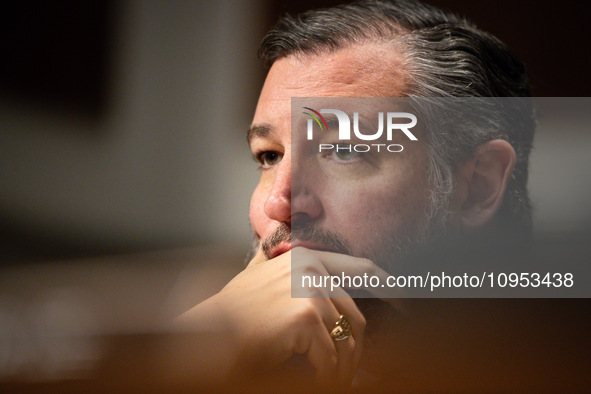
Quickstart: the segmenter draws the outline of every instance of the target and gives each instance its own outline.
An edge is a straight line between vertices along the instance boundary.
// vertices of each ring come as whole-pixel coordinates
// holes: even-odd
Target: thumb
[[[264,253],[261,247],[259,245],[259,247],[256,254],[253,258],[248,264],[248,266],[256,265],[261,263],[267,260],[267,258]]]

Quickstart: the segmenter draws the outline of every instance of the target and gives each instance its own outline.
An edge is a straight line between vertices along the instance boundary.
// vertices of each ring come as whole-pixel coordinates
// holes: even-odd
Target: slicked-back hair
[[[296,16],[286,16],[265,36],[259,49],[259,56],[269,68],[277,59],[289,56],[320,55],[366,43],[384,43],[391,46],[393,53],[402,56],[402,66],[398,63],[392,67],[403,68],[406,80],[401,96],[413,98],[446,97],[531,97],[529,84],[523,63],[496,37],[479,29],[465,18],[416,1],[398,0],[365,0],[330,8],[308,11]],[[430,165],[429,176],[433,186],[432,194],[433,206],[444,209],[453,191],[453,174],[455,169],[473,155],[478,145],[499,138],[507,140],[516,151],[517,160],[498,217],[520,231],[531,232],[531,208],[527,192],[528,163],[535,127],[535,118],[532,103],[528,98],[512,109],[487,113],[487,119],[476,127],[472,124],[455,124],[452,130],[426,130]]]

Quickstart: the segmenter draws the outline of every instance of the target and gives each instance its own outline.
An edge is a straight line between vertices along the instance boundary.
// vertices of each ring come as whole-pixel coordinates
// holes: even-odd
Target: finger
[[[336,324],[339,320],[341,313],[336,307],[332,299],[324,298],[326,299],[315,299],[314,302],[318,305],[317,309],[322,317],[324,328],[319,334],[331,342],[337,353],[337,373],[335,377],[341,384],[346,385],[351,383],[351,371],[354,365],[354,351],[356,341],[352,335],[348,338],[338,341],[332,338],[331,333],[335,328]]]
[[[293,332],[295,335],[294,353],[306,354],[307,359],[314,368],[316,372],[316,379],[319,384],[334,384],[338,376],[338,372],[337,368],[339,355],[334,343],[328,334],[324,316],[328,313],[332,312],[328,306],[329,302],[325,299],[311,299],[306,300],[313,303],[313,308],[304,308],[308,311],[300,315],[291,327],[295,329]]]
[[[323,319],[326,329],[325,333],[333,342],[338,354],[338,381],[342,383],[345,387],[350,387],[354,374],[357,369],[361,358],[365,325],[365,319],[350,296],[342,288],[335,288],[332,295],[339,298],[332,298],[316,299],[315,303]],[[343,314],[351,324],[351,330],[352,334],[348,338],[338,341],[332,338],[331,333],[339,319]]]
[[[340,287],[331,287],[331,292],[325,286],[303,289],[302,297],[316,299],[315,306],[320,313],[326,327],[326,335],[334,342],[338,353],[338,375],[341,382],[350,383],[360,360],[363,340],[363,334],[365,326],[365,319],[349,295]],[[292,276],[310,274],[321,278],[329,275],[323,260],[324,255],[319,252],[303,248],[292,251]],[[342,341],[335,341],[330,335],[342,313],[351,323],[354,334]],[[342,259],[352,259],[348,255],[336,255]],[[293,255],[298,255],[297,260],[293,260]],[[359,335],[359,346],[357,343]],[[294,268],[293,263],[296,263]]]
[[[387,286],[388,282],[389,274],[370,260],[337,253],[321,251],[315,251],[318,255],[322,263],[329,274],[335,276],[339,276],[346,275],[350,277],[369,278],[361,281],[366,286],[361,288],[375,297],[390,303],[392,298],[398,298],[403,296],[401,289]],[[351,287],[347,286],[349,281],[341,281],[341,287],[352,289],[361,289],[358,287],[354,287],[351,280]],[[372,277],[377,277],[377,280],[368,280]]]
[[[363,316],[357,309],[354,302],[344,290],[340,288],[333,289],[332,295],[344,298],[338,305],[342,305],[343,310],[339,309],[334,303],[334,299],[329,298],[329,290],[321,286],[320,288],[307,289],[307,291],[301,295],[314,305],[312,309],[317,310],[326,328],[319,334],[329,341],[336,350],[338,357],[336,380],[344,387],[350,387],[352,380],[354,371],[356,370],[358,357],[356,350],[356,339],[352,334],[350,337],[340,341],[334,340],[331,335],[332,330],[336,327],[336,323],[342,314],[346,314],[348,320],[352,318],[355,322],[355,329],[362,337],[363,327],[359,323],[363,322]],[[301,263],[297,266],[296,271],[303,270],[307,272],[322,276],[329,274],[316,255],[308,254],[309,259],[301,259]],[[333,389],[335,382],[333,378]]]
[[[316,382],[322,385],[333,385],[338,379],[339,352],[336,348],[335,344],[327,333],[325,327],[322,325],[317,325],[315,332],[312,333],[313,337],[310,343],[310,347],[307,352],[307,358],[316,370]]]
[[[261,247],[259,245],[259,247],[256,254],[255,255],[248,264],[248,266],[251,266],[259,264],[267,260],[265,255]]]
[[[365,318],[351,298],[349,296],[340,298],[332,298],[331,300],[341,315],[345,316],[350,323],[352,335],[348,338],[342,341],[338,341],[336,346],[339,351],[346,350],[341,348],[346,346],[347,357],[343,358],[339,357],[339,362],[343,363],[339,365],[339,372],[341,376],[346,382],[350,384],[360,363],[363,347],[365,327]]]
[[[355,364],[354,351],[356,346],[356,342],[352,335],[347,339],[339,341],[334,340],[331,335],[332,330],[335,328],[341,314],[331,299],[326,297],[322,298],[309,298],[305,301],[312,303],[311,309],[317,312],[316,316],[322,320],[322,329],[314,333],[324,338],[316,338],[316,345],[329,344],[336,352],[336,371],[329,369],[331,373],[336,372],[330,376],[334,385],[337,382],[345,387],[350,386],[352,379],[352,372]],[[325,380],[327,371],[326,366],[322,366],[318,371],[319,374],[318,379]],[[346,297],[348,296],[341,288],[342,296]],[[311,324],[306,324],[305,330],[310,328]],[[353,313],[347,310],[346,313],[353,316]],[[318,351],[314,348],[307,351]],[[316,357],[317,361],[322,361]]]
[[[314,338],[308,351],[308,359],[315,368],[317,372],[316,379],[317,383],[333,390],[341,388],[350,388],[353,379],[356,342],[352,335],[344,340],[340,341],[335,341],[331,336],[328,328],[325,326],[313,334]],[[335,308],[334,320],[328,319],[332,324],[330,331],[335,327],[335,322],[338,321],[340,315],[335,315],[338,313]]]

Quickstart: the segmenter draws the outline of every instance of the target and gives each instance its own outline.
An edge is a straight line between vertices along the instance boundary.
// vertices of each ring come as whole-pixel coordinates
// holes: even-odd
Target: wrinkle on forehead
[[[355,45],[332,52],[317,54],[298,54],[279,59],[273,65],[267,78],[276,87],[283,87],[270,92],[265,92],[268,99],[288,99],[286,93],[291,97],[320,97],[324,96],[375,97],[393,97],[400,96],[404,90],[406,79],[403,57],[397,54],[391,44],[385,43],[372,43]]]

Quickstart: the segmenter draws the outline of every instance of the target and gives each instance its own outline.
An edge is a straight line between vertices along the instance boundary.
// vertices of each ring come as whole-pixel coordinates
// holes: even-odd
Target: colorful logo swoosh
[[[321,130],[326,129],[324,130],[328,131],[328,127],[326,122],[322,115],[317,111],[311,108],[307,107],[302,107],[314,113],[312,114],[313,113],[303,112],[303,113],[310,116],[314,119],[321,129]],[[320,121],[321,119],[322,123]]]

